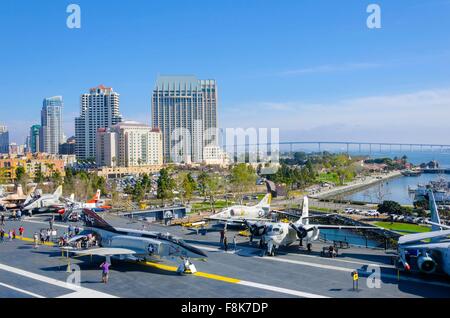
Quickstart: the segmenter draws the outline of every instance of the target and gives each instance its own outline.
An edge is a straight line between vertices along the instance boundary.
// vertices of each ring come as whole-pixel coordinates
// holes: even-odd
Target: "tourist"
[[[109,270],[110,264],[106,261],[100,265],[100,268],[102,268],[102,282],[106,284],[108,283],[109,277]]]
[[[224,238],[223,243],[225,252],[229,251],[228,250],[228,241],[227,236],[224,236]]]

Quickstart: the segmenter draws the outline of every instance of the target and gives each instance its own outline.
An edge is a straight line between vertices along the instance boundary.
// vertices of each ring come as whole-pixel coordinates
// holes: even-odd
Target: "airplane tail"
[[[432,231],[440,231],[443,229],[436,224],[441,224],[441,222],[438,210],[434,196],[434,194],[432,190],[431,189],[429,190],[428,191],[429,207],[431,214],[431,222],[435,223],[432,226]]]
[[[24,195],[23,189],[21,185],[18,185],[17,188],[17,192],[16,190],[17,196],[21,197],[25,196]]]
[[[53,195],[59,199],[62,195],[63,191],[62,186],[61,184],[56,190]]]
[[[36,186],[34,186],[28,193],[26,198],[23,204],[23,206],[25,206],[29,204],[32,200],[36,190]]]
[[[87,201],[87,203],[95,203],[100,199],[101,195],[101,191],[99,188],[96,193],[92,198],[92,199]]]
[[[305,196],[303,200],[302,215],[300,219],[300,221],[304,224],[309,224],[309,200],[307,196]],[[304,219],[304,223],[303,223],[303,219]]]
[[[270,208],[271,200],[272,196],[269,192],[258,204],[258,207],[265,208],[263,207]]]
[[[92,209],[83,209],[84,218],[85,222],[88,227],[96,228],[111,231],[115,231],[115,229],[95,212],[95,209],[91,210]]]

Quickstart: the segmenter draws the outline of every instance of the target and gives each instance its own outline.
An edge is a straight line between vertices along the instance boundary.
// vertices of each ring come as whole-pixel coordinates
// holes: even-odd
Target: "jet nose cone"
[[[206,258],[208,257],[206,253],[200,249],[199,248],[195,248],[194,246],[195,252],[196,254],[201,255],[201,256]]]
[[[206,258],[208,257],[206,253],[202,250],[198,248],[191,245],[185,244],[184,246],[186,250],[187,250],[191,253],[198,255],[199,257]]]

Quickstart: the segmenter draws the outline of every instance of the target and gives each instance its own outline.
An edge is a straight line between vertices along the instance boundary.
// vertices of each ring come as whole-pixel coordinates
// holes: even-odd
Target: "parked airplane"
[[[416,264],[419,271],[428,274],[434,273],[440,269],[445,273],[450,276],[450,227],[441,223],[433,192],[432,190],[428,190],[428,196],[431,214],[431,221],[426,223],[432,224],[432,232],[420,233],[405,235],[400,237],[398,243],[398,248],[400,261],[405,270],[411,271],[411,260],[416,257]]]
[[[59,186],[53,194],[35,194],[31,196],[25,201],[21,207],[22,212],[26,214],[32,215],[34,209],[40,209],[57,206],[62,207],[60,199],[62,195],[62,186]]]
[[[81,233],[69,240],[69,244],[73,246],[77,242],[91,236],[95,238],[99,246],[91,249],[79,250],[72,247],[64,248],[70,252],[79,255],[94,255],[106,257],[119,257],[120,259],[141,260],[155,259],[158,260],[164,258],[179,264],[182,261],[178,268],[178,272],[186,272],[188,269],[192,274],[196,271],[195,267],[190,261],[190,259],[204,259],[208,257],[203,251],[186,243],[182,240],[174,237],[168,233],[163,233],[114,227],[109,224],[96,213],[97,210],[84,209],[83,214],[86,225]]]
[[[299,217],[299,220],[295,222],[268,222],[262,221],[254,222],[245,220],[245,223],[252,235],[261,237],[263,242],[267,245],[267,254],[274,257],[275,250],[281,246],[289,246],[300,240],[300,245],[304,242],[310,243],[319,239],[320,229],[376,229],[376,227],[362,226],[331,225],[315,224],[310,224],[309,218],[322,217],[326,217],[334,214],[330,214],[317,216],[309,216],[308,197],[304,197],[302,212],[301,217],[283,212],[274,212],[294,217]]]
[[[253,206],[235,205],[225,209],[218,213],[207,218],[210,220],[214,220],[223,222],[227,224],[244,224],[246,220],[260,220],[269,217],[270,213],[271,194],[269,193],[257,204]]]
[[[35,187],[31,190],[29,195],[25,195],[23,191],[23,189],[21,185],[20,184],[17,188],[16,192],[17,193],[8,195],[2,198],[0,198],[0,205],[1,205],[8,209],[16,209],[20,207],[21,205],[30,201],[35,190]]]
[[[65,201],[69,204],[72,209],[94,209],[98,208],[103,209],[109,209],[113,208],[111,206],[106,204],[105,200],[101,200],[101,191],[102,190],[98,189],[95,195],[89,200],[85,202],[79,202],[75,200],[74,194],[71,195],[70,198],[66,198]]]

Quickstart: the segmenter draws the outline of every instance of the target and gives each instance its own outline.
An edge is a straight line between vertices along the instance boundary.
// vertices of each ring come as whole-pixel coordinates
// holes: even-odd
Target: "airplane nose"
[[[184,247],[189,251],[192,253],[199,255],[205,258],[207,258],[208,257],[205,252],[198,248],[191,245],[185,244]]]

